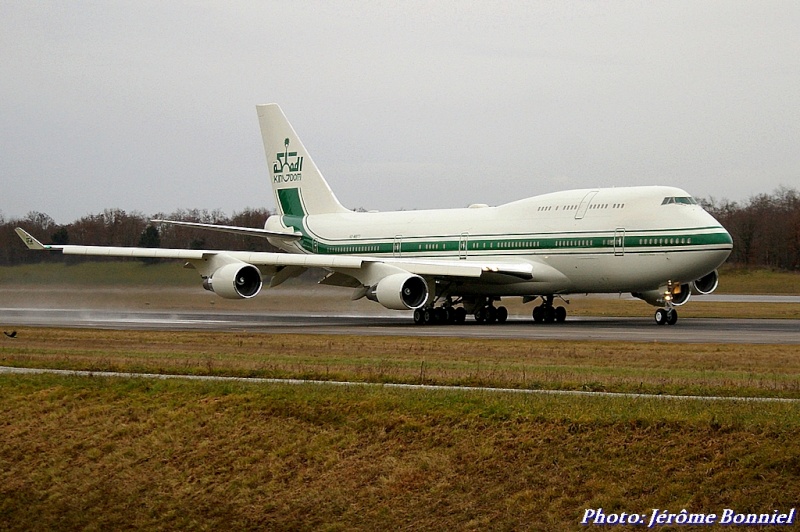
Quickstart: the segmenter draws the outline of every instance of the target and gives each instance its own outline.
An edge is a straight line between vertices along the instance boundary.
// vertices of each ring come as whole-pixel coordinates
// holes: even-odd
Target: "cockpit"
[[[692,197],[665,197],[663,201],[662,200],[662,205],[674,204],[691,205],[696,205],[699,203]]]

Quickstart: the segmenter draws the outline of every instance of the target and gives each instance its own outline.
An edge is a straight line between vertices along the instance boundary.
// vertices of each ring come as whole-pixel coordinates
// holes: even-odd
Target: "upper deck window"
[[[662,205],[673,204],[696,205],[697,201],[692,197],[667,197],[662,201]]]

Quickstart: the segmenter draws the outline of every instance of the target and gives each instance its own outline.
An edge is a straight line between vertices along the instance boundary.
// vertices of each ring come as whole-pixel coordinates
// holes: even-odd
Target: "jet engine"
[[[715,291],[718,285],[719,277],[718,272],[715,270],[692,283],[693,288],[698,294],[706,295]]]
[[[258,268],[252,265],[243,263],[234,263],[225,265],[218,269],[210,276],[205,278],[202,286],[207,290],[211,291],[224,298],[229,299],[248,299],[256,296],[259,292],[262,286],[262,281],[261,274]]]
[[[366,295],[368,299],[378,302],[386,308],[394,310],[412,310],[422,307],[428,299],[428,287],[426,281],[418,275],[405,273],[397,273],[385,277],[369,289]]]

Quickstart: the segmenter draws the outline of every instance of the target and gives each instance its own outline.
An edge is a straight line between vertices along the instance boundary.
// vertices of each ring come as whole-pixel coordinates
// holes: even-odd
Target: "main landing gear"
[[[465,322],[467,313],[463,307],[455,307],[448,305],[435,308],[431,307],[415,309],[413,315],[414,323],[418,325],[449,324],[462,324]]]
[[[508,315],[508,311],[505,306],[496,307],[495,308],[491,302],[488,304],[477,308],[474,313],[475,319],[478,323],[485,323],[489,324],[494,323],[503,323],[507,321]]]
[[[554,295],[549,295],[547,296],[543,296],[543,303],[533,309],[532,316],[535,323],[561,323],[565,321],[567,314],[566,308],[562,306],[554,307],[553,305]]]
[[[468,312],[463,306],[453,306],[460,301],[453,302],[449,300],[440,307],[430,307],[415,309],[413,316],[415,324],[422,325],[445,324],[461,324],[465,323]],[[492,300],[485,300],[481,303],[476,305],[473,301],[463,303],[474,310],[474,316],[477,323],[482,324],[503,323],[507,321],[508,315],[508,311],[505,306],[494,307]]]
[[[657,325],[675,325],[678,319],[678,314],[676,309],[672,307],[665,308],[659,308],[655,313],[655,321]]]

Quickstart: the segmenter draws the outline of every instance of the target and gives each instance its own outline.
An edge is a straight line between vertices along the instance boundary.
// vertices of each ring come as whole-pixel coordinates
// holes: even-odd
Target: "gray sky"
[[[0,212],[7,219],[40,210],[63,224],[110,207],[151,214],[185,208],[223,209],[227,214],[249,207],[274,208],[254,105],[278,102],[343,204],[379,210],[459,207],[474,203],[497,204],[558,189],[664,183],[685,188],[695,196],[742,200],[780,185],[800,187],[800,1],[648,2],[344,2],[0,1]]]

